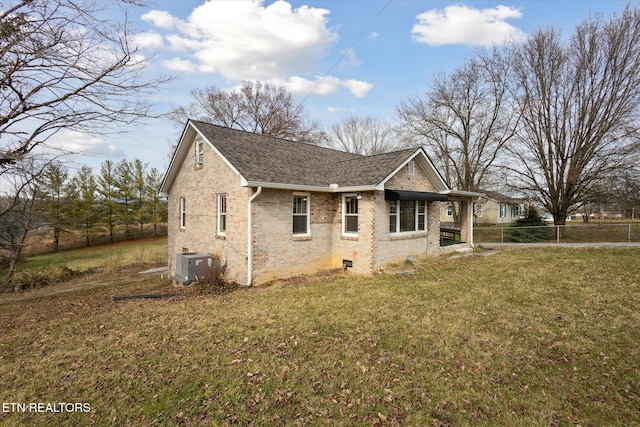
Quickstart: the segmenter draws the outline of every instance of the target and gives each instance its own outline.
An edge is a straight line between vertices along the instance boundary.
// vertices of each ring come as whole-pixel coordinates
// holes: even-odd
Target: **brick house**
[[[194,252],[219,257],[229,279],[247,285],[324,269],[348,266],[350,271],[368,274],[391,262],[402,261],[411,256],[440,254],[440,203],[457,199],[463,206],[462,236],[463,246],[472,246],[472,199],[480,194],[451,191],[421,147],[373,156],[362,156],[303,143],[274,138],[190,120],[184,129],[160,189],[160,194],[168,197],[169,220],[168,245],[170,274],[176,274],[176,256],[184,252]]]

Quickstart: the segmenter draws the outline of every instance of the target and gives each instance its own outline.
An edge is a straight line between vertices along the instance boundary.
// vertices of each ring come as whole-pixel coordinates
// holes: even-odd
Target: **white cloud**
[[[333,93],[341,87],[345,87],[355,94],[361,94],[366,83],[356,90],[351,80],[344,82],[335,77],[326,77],[321,80],[301,77],[317,71],[317,62],[324,57],[328,48],[338,40],[337,32],[327,24],[330,10],[308,6],[293,8],[288,1],[279,0],[265,6],[265,0],[247,1],[217,1],[209,0],[194,9],[187,19],[178,19],[167,12],[155,10],[142,16],[145,21],[162,29],[168,50],[176,54],[175,58],[163,62],[164,66],[174,71],[199,71],[205,73],[218,73],[230,80],[259,80],[283,85],[294,94],[312,94],[325,95]],[[346,65],[353,66],[359,64],[354,52],[349,49],[344,58]]]
[[[51,137],[47,143],[47,146],[54,147],[58,150],[66,151],[71,153],[108,158],[119,158],[124,157],[126,153],[121,149],[97,136],[90,135],[75,131],[66,130],[58,133]]]
[[[139,33],[134,35],[129,38],[135,46],[136,45],[138,49],[154,49],[163,47],[163,39],[161,35],[153,31],[146,31],[148,32]]]
[[[322,95],[328,95],[336,92],[340,85],[340,79],[330,76],[321,77],[317,76],[314,81],[297,76],[293,76],[286,80],[284,87],[291,93],[295,95],[304,96],[309,94]]]
[[[343,58],[340,66],[341,69],[359,66],[361,64],[360,60],[356,56],[354,49],[349,48],[342,51]]]
[[[206,72],[218,72],[227,78],[268,80],[308,72],[318,59],[322,58],[326,49],[337,40],[337,34],[327,27],[329,10],[304,6],[294,9],[287,1],[277,1],[265,7],[262,1],[209,1],[194,9],[186,20],[180,20],[163,11],[152,11],[144,15],[143,19],[159,27],[178,31],[167,36],[171,49],[191,54],[199,63],[200,70]]]
[[[180,21],[169,13],[165,11],[153,10],[147,13],[146,13],[141,16],[142,20],[149,22],[158,27],[167,29],[171,29],[178,25]]]
[[[165,67],[172,71],[183,72],[193,72],[197,70],[197,65],[190,61],[179,58],[173,58],[175,59],[166,60],[162,62]]]
[[[490,45],[503,43],[509,39],[521,39],[526,35],[519,29],[506,22],[509,19],[521,19],[522,13],[516,8],[499,5],[494,8],[478,9],[462,5],[455,5],[441,9],[433,9],[417,15],[418,22],[412,29],[413,38],[418,42],[433,45],[458,44]]]
[[[351,92],[355,97],[364,97],[373,86],[373,85],[367,82],[352,79],[344,81],[332,76],[318,76],[313,80],[306,79],[298,76],[294,76],[281,83],[289,92],[295,95],[304,96],[309,94],[322,95],[328,95],[336,92],[341,88],[345,88]]]
[[[355,96],[359,98],[365,97],[369,90],[373,88],[373,85],[367,82],[355,80],[356,79],[351,79],[346,81],[341,82],[341,85],[346,88]]]

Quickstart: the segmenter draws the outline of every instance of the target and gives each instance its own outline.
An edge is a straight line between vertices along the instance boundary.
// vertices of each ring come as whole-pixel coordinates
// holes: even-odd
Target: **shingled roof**
[[[327,148],[311,144],[272,137],[224,127],[190,119],[184,132],[191,126],[201,134],[248,183],[252,183],[329,188],[336,184],[341,187],[377,186],[413,156],[422,149],[417,147],[373,156],[365,156]],[[175,152],[172,164],[183,161],[179,159],[180,145]],[[171,180],[171,165],[162,187],[165,190],[166,179]]]

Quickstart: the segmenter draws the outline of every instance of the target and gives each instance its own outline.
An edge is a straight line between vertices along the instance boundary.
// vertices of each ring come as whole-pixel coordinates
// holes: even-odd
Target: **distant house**
[[[472,199],[480,194],[452,191],[421,147],[373,156],[364,156],[323,148],[315,145],[264,136],[190,120],[185,127],[161,186],[161,194],[168,197],[169,224],[168,231],[169,262],[171,274],[176,274],[176,265],[183,252],[218,256],[229,279],[248,285],[323,269],[343,267],[358,273],[371,273],[391,262],[404,261],[408,256],[440,254],[440,204],[452,200],[460,201],[465,213],[460,232],[462,246],[472,246]]]
[[[482,190],[482,192],[485,195],[474,203],[474,222],[478,225],[506,225],[511,223],[516,220],[525,216],[529,205],[528,201],[523,198],[516,198],[495,192]]]

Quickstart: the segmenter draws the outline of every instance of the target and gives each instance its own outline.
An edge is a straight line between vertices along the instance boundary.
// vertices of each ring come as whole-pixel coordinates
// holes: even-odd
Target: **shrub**
[[[530,207],[529,208],[525,217],[515,220],[509,230],[507,241],[521,243],[531,243],[549,240],[553,235],[553,229],[547,226],[547,224],[534,208]]]

